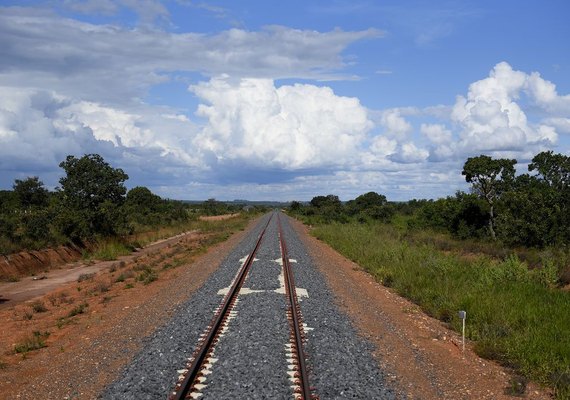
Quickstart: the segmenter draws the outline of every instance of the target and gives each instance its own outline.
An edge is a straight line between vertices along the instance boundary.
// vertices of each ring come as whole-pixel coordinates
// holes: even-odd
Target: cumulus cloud
[[[554,84],[544,79],[537,72],[527,73],[515,70],[506,61],[496,65],[490,72],[488,77],[470,84],[466,95],[458,95],[454,106],[441,105],[420,109],[411,107],[390,109],[374,113],[375,120],[383,130],[384,138],[371,140],[371,150],[380,155],[386,156],[392,161],[401,163],[412,162],[423,162],[427,149],[421,149],[421,137],[414,136],[414,125],[411,120],[419,121],[419,131],[422,137],[427,139],[429,152],[427,161],[438,162],[449,160],[459,161],[470,155],[485,153],[500,157],[512,157],[527,159],[537,152],[555,147],[560,134],[570,133],[570,96],[559,95]],[[420,122],[426,118],[439,120],[444,123],[432,123]],[[535,110],[540,110],[538,117]]]
[[[443,125],[439,124],[428,124],[422,123],[420,129],[421,133],[425,135],[431,143],[442,145],[440,144],[449,144],[452,138],[452,132]]]
[[[66,155],[98,152],[106,157],[143,172],[152,160],[157,166],[152,168],[157,180],[167,174],[182,174],[178,169],[185,170],[188,177],[195,180],[240,181],[263,181],[288,180],[311,171],[335,170],[358,164],[362,146],[373,125],[368,118],[366,110],[356,98],[337,96],[330,88],[299,84],[276,87],[271,79],[233,79],[226,76],[212,79],[190,87],[201,103],[196,112],[205,122],[201,127],[169,109],[145,106],[137,111],[128,111],[61,95],[57,93],[31,89],[16,91],[4,88],[0,89],[5,95],[0,102],[0,169],[18,168],[23,171],[38,169],[54,171]]]
[[[20,174],[28,175],[41,173],[55,174],[59,163],[69,154],[100,153],[107,159],[144,170],[144,163],[156,162],[154,173],[163,168],[178,166],[192,167],[199,166],[200,160],[192,152],[189,143],[197,130],[196,126],[184,117],[173,114],[161,114],[150,108],[141,109],[139,113],[133,113],[71,98],[52,92],[33,89],[24,89],[15,91],[0,86],[0,91],[3,95],[0,104],[0,171],[16,171]],[[52,180],[45,183],[55,187],[56,180]],[[5,185],[10,183],[2,179],[1,184]],[[12,179],[6,175],[4,179]]]
[[[570,118],[556,117],[552,117],[544,119],[543,123],[547,126],[549,126],[556,130],[556,132],[562,133],[565,134],[570,134]]]
[[[402,117],[400,109],[390,109],[383,112],[381,116],[380,123],[383,128],[384,128],[386,136],[400,140],[404,139],[412,132],[413,128],[411,124]]]
[[[416,147],[413,142],[407,142],[398,146],[397,151],[388,158],[394,161],[400,163],[420,163],[424,161],[428,158],[429,154],[427,150]]]
[[[395,153],[398,145],[398,143],[396,140],[390,139],[384,136],[377,136],[373,138],[371,144],[370,149],[375,156],[386,157]]]
[[[555,126],[547,119],[542,121],[530,122],[524,109],[525,100],[541,107],[544,111],[552,113],[562,112],[569,113],[568,96],[559,96],[556,92],[554,84],[541,78],[537,73],[528,74],[515,70],[505,61],[495,66],[488,77],[470,85],[467,97],[459,96],[452,110],[451,119],[460,129],[460,138],[457,144],[458,153],[489,152],[498,152],[502,151],[526,153],[531,150],[539,150],[552,147],[557,143],[558,137]]]
[[[212,154],[221,165],[231,160],[241,160],[241,163],[289,170],[348,165],[356,162],[361,144],[372,125],[358,99],[338,96],[329,88],[303,84],[276,86],[272,80],[251,78],[238,80],[223,76],[189,87],[204,103],[199,106],[197,115],[206,119],[207,123],[200,135],[193,142],[202,152]]]

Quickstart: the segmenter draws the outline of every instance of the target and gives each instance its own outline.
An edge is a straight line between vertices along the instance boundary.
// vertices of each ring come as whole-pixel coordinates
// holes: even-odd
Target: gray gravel
[[[238,316],[230,321],[228,330],[218,343],[214,355],[218,359],[207,378],[202,399],[293,399],[293,393],[286,373],[287,369],[285,346],[288,342],[289,328],[287,321],[285,296],[274,291],[279,288],[280,263],[275,261],[281,258],[277,232],[277,214],[275,213],[243,287],[261,291],[240,295],[235,310]],[[303,317],[309,328],[306,349],[310,371],[310,382],[321,399],[393,399],[397,397],[386,384],[385,376],[372,356],[373,346],[357,335],[347,316],[340,312],[324,280],[310,259],[304,246],[287,222],[287,217],[280,214],[290,257],[298,262],[292,264],[297,287],[308,290],[309,298],[300,297]],[[183,368],[222,298],[218,290],[230,286],[244,257],[252,250],[259,233],[271,215],[267,214],[254,231],[235,248],[206,282],[179,310],[175,317],[149,337],[144,348],[125,369],[121,377],[106,389],[101,398],[106,399],[166,399],[177,379],[177,370]]]

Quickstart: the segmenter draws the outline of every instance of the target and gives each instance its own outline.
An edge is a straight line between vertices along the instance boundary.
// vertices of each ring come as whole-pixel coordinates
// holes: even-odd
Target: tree
[[[221,215],[229,212],[227,204],[220,201],[218,201],[214,198],[210,198],[203,202],[202,206],[204,214],[209,215]]]
[[[341,201],[340,201],[338,196],[330,194],[326,196],[315,196],[310,202],[310,204],[314,207],[318,208],[329,207],[340,207],[341,205]]]
[[[126,198],[126,204],[137,209],[140,213],[145,214],[158,211],[162,202],[160,196],[154,194],[147,188],[138,186],[128,191]]]
[[[550,239],[550,243],[568,243],[570,240],[570,157],[549,151],[537,154],[532,160],[528,167],[529,171],[538,171],[538,176],[530,177],[538,180],[539,184],[540,197],[545,199],[544,206],[550,208],[549,212],[551,223],[549,226]],[[548,210],[542,210],[543,213]]]
[[[560,208],[557,191],[535,177],[524,174],[516,178],[512,189],[504,193],[498,207],[500,212],[497,218],[497,233],[503,242],[510,245],[518,245],[542,247],[555,244],[561,240],[560,233],[560,224],[563,220],[563,215],[559,214]]]
[[[33,208],[38,208],[47,207],[49,200],[49,192],[44,186],[43,182],[37,177],[29,177],[23,180],[16,179],[13,186],[14,194],[18,202],[20,207],[27,210]]]
[[[310,201],[311,207],[306,210],[310,210],[310,214],[317,215],[322,222],[327,223],[334,221],[346,223],[347,217],[343,210],[342,204],[338,196],[330,194],[326,196],[316,196]]]
[[[529,172],[536,170],[544,182],[545,182],[550,186],[559,189],[568,189],[570,186],[570,157],[559,154],[555,154],[551,151],[541,152],[534,157],[528,167]]]
[[[374,206],[383,206],[387,204],[387,200],[386,197],[375,192],[369,192],[359,196],[350,202],[356,209],[361,210],[373,207]]]
[[[353,200],[347,201],[347,210],[350,216],[358,215],[360,220],[364,221],[369,218],[382,221],[387,222],[391,219],[395,211],[393,207],[388,204],[386,197],[375,192],[369,192],[359,196]]]
[[[124,205],[127,215],[127,219],[132,223],[144,225],[155,225],[161,222],[166,210],[164,205],[165,201],[161,199],[158,195],[153,194],[148,188],[138,186],[128,191]]]
[[[514,179],[515,170],[514,165],[518,162],[514,159],[494,159],[485,155],[479,155],[481,156],[469,158],[464,165],[462,173],[464,175],[467,182],[472,184],[473,191],[485,200],[489,206],[489,215],[488,226],[492,238],[497,239],[494,228],[495,218],[495,205],[496,201]]]
[[[298,201],[292,201],[290,205],[290,209],[293,211],[298,211],[302,208],[302,204]]]
[[[79,158],[69,155],[59,166],[65,170],[66,176],[60,179],[62,204],[71,215],[64,219],[69,224],[66,229],[79,230],[80,236],[88,238],[98,234],[109,235],[116,234],[124,221],[120,211],[120,206],[124,201],[124,197],[127,190],[123,183],[129,177],[122,169],[112,168],[99,154],[89,154]]]

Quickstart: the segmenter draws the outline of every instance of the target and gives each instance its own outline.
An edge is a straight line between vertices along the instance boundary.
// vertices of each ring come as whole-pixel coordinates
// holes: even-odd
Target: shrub
[[[67,317],[72,317],[81,314],[85,313],[86,308],[90,305],[89,304],[85,302],[83,302],[75,307],[68,313]]]
[[[86,273],[80,275],[77,280],[78,283],[85,281],[92,281],[93,279],[96,274],[94,273]]]
[[[31,304],[32,310],[36,313],[40,313],[48,311],[48,309],[47,309],[42,301],[38,300]]]
[[[21,342],[15,345],[14,350],[15,353],[27,353],[27,352],[39,349],[46,347],[45,340],[51,333],[47,331],[43,332],[38,331],[34,331],[32,335],[27,337]]]
[[[158,275],[157,274],[152,267],[148,266],[144,266],[139,274],[136,279],[138,281],[143,282],[143,284],[147,285],[154,281],[158,279]]]

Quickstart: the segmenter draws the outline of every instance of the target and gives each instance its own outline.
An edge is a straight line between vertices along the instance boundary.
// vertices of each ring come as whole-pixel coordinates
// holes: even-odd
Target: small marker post
[[[465,348],[465,331],[466,315],[466,311],[459,311],[458,316],[459,314],[459,317],[462,321],[462,350],[464,354]]]

